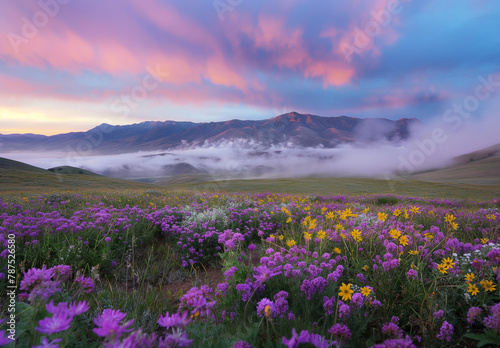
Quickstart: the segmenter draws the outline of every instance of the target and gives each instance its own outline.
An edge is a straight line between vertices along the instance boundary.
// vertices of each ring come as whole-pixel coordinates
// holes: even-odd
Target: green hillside
[[[102,175],[100,175],[95,173],[87,170],[75,167],[69,166],[60,166],[58,167],[50,168],[47,170],[57,174],[62,174],[79,175],[100,176]]]
[[[418,180],[435,182],[452,183],[458,184],[460,183],[471,184],[494,185],[500,185],[500,157],[492,157],[475,160],[464,164],[460,164],[443,169],[422,173],[415,174],[410,177],[413,180]]]
[[[0,172],[5,171],[19,171],[35,173],[46,173],[47,171],[41,168],[40,168],[26,164],[25,163],[0,157]]]
[[[117,189],[121,190],[130,189],[145,189],[153,187],[147,184],[119,179],[109,178],[86,171],[81,175],[75,175],[70,173],[76,170],[78,174],[81,169],[68,167],[61,171],[66,173],[53,172],[25,164],[21,162],[0,158],[0,194],[15,193],[39,193],[69,191],[96,190],[104,189],[109,190]]]

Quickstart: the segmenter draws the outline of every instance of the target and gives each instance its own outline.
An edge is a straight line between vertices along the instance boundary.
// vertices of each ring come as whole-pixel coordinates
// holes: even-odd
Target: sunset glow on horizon
[[[90,129],[102,123],[119,124],[166,120],[204,122],[238,119],[267,119],[291,111],[327,116],[380,117],[394,119],[415,117],[425,121],[442,118],[449,109],[473,96],[479,101],[472,114],[479,119],[493,108],[500,79],[500,3],[491,1],[455,1],[451,7],[449,3],[431,1],[389,0],[338,2],[307,1],[211,0],[194,4],[184,1],[153,1],[42,0],[38,1],[10,1],[1,3],[0,21],[0,134],[29,133],[49,135]]]

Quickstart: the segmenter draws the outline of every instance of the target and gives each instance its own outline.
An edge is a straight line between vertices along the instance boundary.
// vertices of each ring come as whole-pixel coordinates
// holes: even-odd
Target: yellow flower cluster
[[[441,264],[438,265],[438,269],[441,273],[446,274],[448,269],[452,268],[455,264],[451,258],[444,258],[441,263]]]

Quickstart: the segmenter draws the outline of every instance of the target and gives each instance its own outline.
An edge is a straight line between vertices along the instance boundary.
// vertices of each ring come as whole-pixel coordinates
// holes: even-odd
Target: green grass
[[[83,175],[57,174],[47,171],[41,173],[37,172],[10,170],[0,170],[0,194],[15,193],[35,194],[42,193],[68,191],[75,192],[77,191],[100,190],[104,189],[109,190],[121,190],[144,189],[152,188],[153,186],[143,183],[97,176]]]
[[[278,193],[334,195],[338,194],[347,195],[390,194],[432,198],[451,199],[490,200],[500,197],[500,185],[481,185],[425,182],[423,181],[389,180],[354,178],[294,178],[292,179],[275,179],[241,180],[222,181],[199,183],[178,184],[175,188],[188,190],[201,191],[246,192],[257,192],[270,191]]]
[[[0,194],[13,193],[43,193],[59,191],[77,192],[83,190],[129,190],[160,189],[194,191],[252,192],[251,193],[267,191],[295,194],[344,195],[392,194],[397,195],[446,199],[490,200],[500,197],[500,157],[475,161],[467,164],[432,172],[416,174],[409,179],[390,180],[359,178],[305,178],[234,180],[213,181],[215,176],[207,174],[185,174],[163,179],[153,184],[136,181],[110,178],[96,175],[85,175],[92,172],[76,175],[81,169],[65,166],[61,171],[51,172],[19,162],[0,158]]]

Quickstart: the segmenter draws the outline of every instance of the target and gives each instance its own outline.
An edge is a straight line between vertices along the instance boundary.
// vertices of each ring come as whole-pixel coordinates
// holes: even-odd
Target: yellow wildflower
[[[326,234],[322,229],[321,232],[320,230],[317,234],[317,237],[322,240],[325,238]]]
[[[338,254],[342,253],[341,252],[341,249],[337,247],[333,249],[334,252]]]
[[[399,238],[399,243],[404,246],[407,246],[409,242],[409,239],[407,235],[403,235],[403,236]]]
[[[388,213],[379,212],[378,215],[378,220],[382,221],[383,223],[386,220],[388,215],[386,214]]]
[[[465,278],[467,282],[472,282],[475,278],[475,277],[474,273],[470,273],[466,274]]]
[[[447,274],[447,269],[448,269],[445,265],[441,264],[439,264],[437,268],[438,268],[439,271],[443,274]]]
[[[359,289],[361,290],[361,294],[366,297],[368,297],[370,295],[371,291],[372,290],[368,287],[366,286]]]
[[[479,283],[484,287],[485,291],[491,292],[489,291],[494,291],[496,290],[496,286],[492,281],[488,280],[484,280]]]
[[[467,292],[471,293],[472,296],[477,295],[475,294],[479,293],[479,290],[475,284],[469,283],[468,289]]]
[[[452,261],[454,260],[450,258],[445,258],[442,260],[442,264],[446,266],[447,269],[451,268],[456,264]]]
[[[390,234],[392,238],[397,239],[401,236],[401,231],[400,231],[396,229],[391,229],[389,233]]]
[[[351,233],[352,236],[355,241],[360,242],[362,241],[361,233],[358,229],[354,229]]]
[[[342,285],[340,288],[339,296],[343,297],[342,298],[342,301],[346,301],[351,299],[354,292],[350,287],[351,285],[350,283],[346,285],[345,283],[342,283]]]

